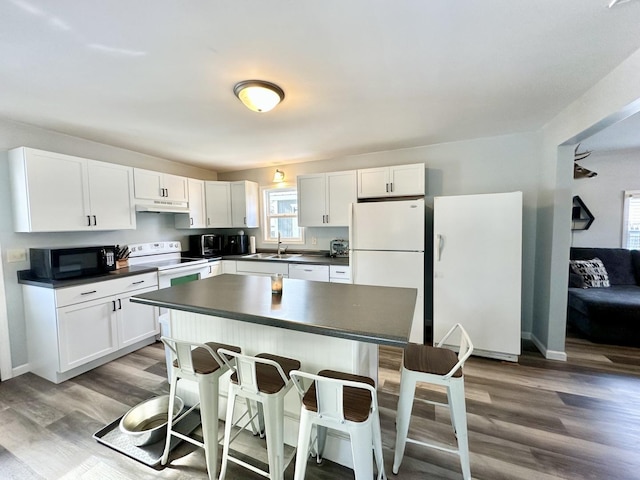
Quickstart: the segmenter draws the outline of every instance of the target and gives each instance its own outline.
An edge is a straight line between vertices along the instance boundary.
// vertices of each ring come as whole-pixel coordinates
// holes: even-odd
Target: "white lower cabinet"
[[[329,273],[329,281],[332,283],[352,283],[351,274],[351,266],[345,266],[331,265]]]
[[[209,271],[206,275],[202,276],[202,278],[207,278],[219,275],[223,273],[222,268],[222,261],[216,261],[210,262],[206,265],[208,265]]]
[[[30,371],[55,383],[59,383],[143,346],[154,342],[159,331],[158,308],[130,302],[130,297],[158,289],[157,274],[153,272],[65,288],[55,289],[32,285],[22,285],[26,320]]]
[[[329,282],[329,266],[327,265],[292,264],[289,264],[289,278],[307,280],[316,281]]]
[[[287,263],[253,261],[236,261],[236,273],[243,275],[256,275],[269,276],[275,274],[282,274],[285,278],[289,276],[289,264]]]

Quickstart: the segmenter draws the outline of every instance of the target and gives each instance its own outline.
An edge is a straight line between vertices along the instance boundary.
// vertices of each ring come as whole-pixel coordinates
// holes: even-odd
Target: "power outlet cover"
[[[10,263],[22,262],[27,260],[27,254],[26,249],[7,249],[7,262]]]

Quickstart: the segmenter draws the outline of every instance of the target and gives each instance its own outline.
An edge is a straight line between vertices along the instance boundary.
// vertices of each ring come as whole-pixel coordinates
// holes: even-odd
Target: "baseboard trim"
[[[31,371],[29,363],[25,363],[25,364],[19,366],[12,369],[12,377],[16,377],[23,374],[27,373]]]
[[[553,360],[563,361],[567,362],[567,357],[566,353],[562,351],[548,350],[540,340],[532,333],[530,339],[546,359]]]

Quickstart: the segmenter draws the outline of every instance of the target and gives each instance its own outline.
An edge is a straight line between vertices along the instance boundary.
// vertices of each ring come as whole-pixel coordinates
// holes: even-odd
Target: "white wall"
[[[640,150],[621,150],[620,151],[600,152],[595,151],[586,159],[579,163],[583,166],[598,173],[596,177],[589,178],[573,179],[573,195],[579,195],[595,218],[589,229],[572,231],[572,247],[591,247],[622,248],[623,202],[623,195],[625,190],[640,190]]]
[[[188,166],[162,159],[73,137],[10,121],[0,119],[0,244],[3,253],[2,262],[3,266],[12,363],[14,369],[27,363],[26,336],[21,288],[17,282],[17,271],[29,268],[29,262],[6,263],[6,249],[49,246],[99,244],[121,244],[168,240],[186,241],[186,235],[194,232],[175,229],[173,215],[141,213],[137,214],[137,230],[104,232],[70,233],[13,233],[10,189],[8,174],[7,150],[21,146],[26,146],[61,153],[192,177],[211,180],[217,179],[216,172]]]
[[[286,174],[285,180],[293,180],[298,174],[338,171],[396,164],[425,163],[426,172],[426,184],[427,204],[432,203],[433,196],[516,191],[524,191],[523,230],[523,267],[522,330],[530,333],[532,326],[533,290],[538,180],[537,165],[539,135],[531,134],[511,135],[406,149],[343,157],[311,162],[276,166]],[[272,167],[218,174],[221,180],[235,180],[246,179],[255,181],[262,185],[270,185],[276,168]],[[309,228],[307,232],[307,239],[312,235],[322,236],[323,242],[328,242],[331,236],[342,231],[347,234],[347,229],[337,229]]]
[[[573,146],[618,121],[640,111],[640,50],[638,50],[609,74],[561,112],[542,129],[541,155],[537,162],[541,173],[540,180],[536,244],[533,336],[548,357],[564,359],[567,297],[566,290],[568,271],[567,265],[571,238],[570,224],[573,187]]]

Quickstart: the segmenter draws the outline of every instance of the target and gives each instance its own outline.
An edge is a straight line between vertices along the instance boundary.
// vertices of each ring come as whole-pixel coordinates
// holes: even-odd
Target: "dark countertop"
[[[152,272],[156,272],[158,268],[140,265],[122,268],[105,274],[64,280],[51,280],[34,277],[29,270],[17,271],[18,283],[22,284],[54,289],[67,287],[71,286],[82,285],[124,277]]]
[[[223,274],[196,282],[192,282],[132,297],[133,302],[157,306],[311,333],[399,347],[405,346],[409,337],[417,294],[417,289],[316,282],[284,278],[282,295],[271,295],[270,277]]]

